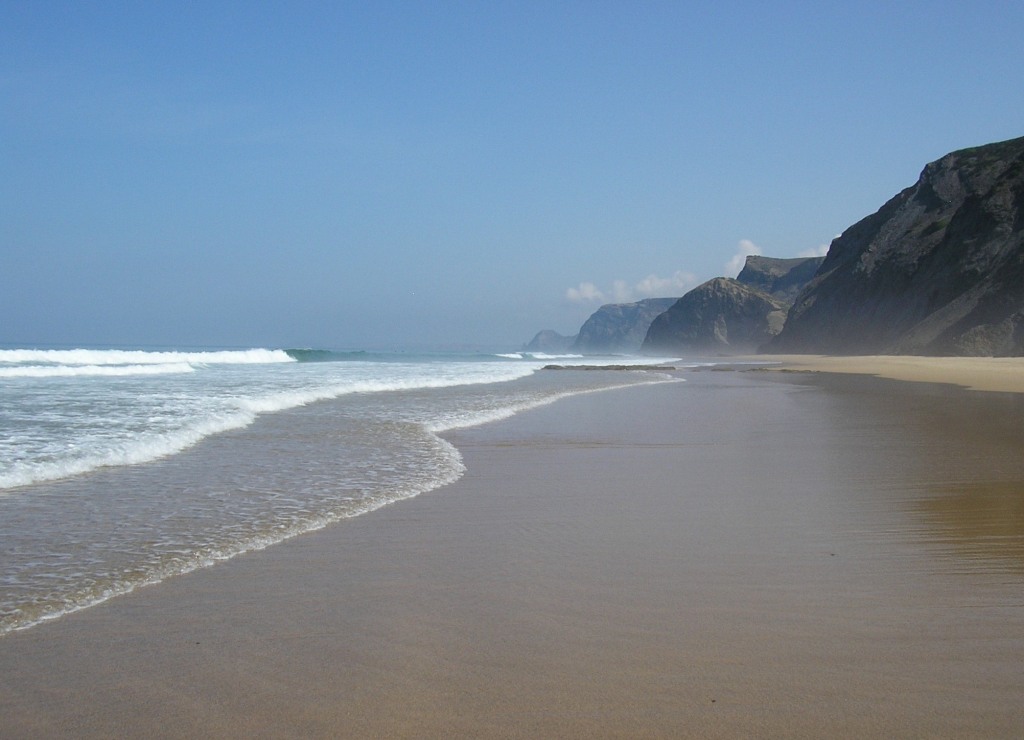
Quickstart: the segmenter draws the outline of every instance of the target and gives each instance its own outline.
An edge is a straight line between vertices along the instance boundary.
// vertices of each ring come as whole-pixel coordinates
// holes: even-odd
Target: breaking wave
[[[189,373],[200,367],[210,365],[247,365],[295,362],[295,359],[282,350],[259,349],[189,352],[168,351],[75,349],[64,350],[9,349],[0,351],[0,378],[63,378],[85,376],[116,377]]]
[[[0,364],[10,365],[14,364],[25,365],[30,363],[51,366],[119,366],[181,363],[216,364],[264,364],[296,361],[285,350],[267,349],[230,350],[187,352],[171,351],[70,349],[65,350],[11,349],[0,351]]]

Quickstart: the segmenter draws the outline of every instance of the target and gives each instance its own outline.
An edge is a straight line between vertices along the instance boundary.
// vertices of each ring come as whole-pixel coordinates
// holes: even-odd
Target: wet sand
[[[686,374],[687,382],[573,397],[506,421],[451,435],[469,470],[451,486],[218,566],[172,580],[0,640],[0,737],[331,737],[1017,737],[1024,727],[1024,396],[834,374],[729,372]]]

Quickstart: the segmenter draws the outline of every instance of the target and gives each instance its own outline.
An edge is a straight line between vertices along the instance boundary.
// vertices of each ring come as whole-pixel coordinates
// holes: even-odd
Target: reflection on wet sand
[[[1024,572],[1024,480],[967,482],[929,488],[929,495],[918,503],[919,512],[926,524],[925,536],[946,549],[949,556],[967,561],[963,564],[973,569],[997,571],[1006,568]]]

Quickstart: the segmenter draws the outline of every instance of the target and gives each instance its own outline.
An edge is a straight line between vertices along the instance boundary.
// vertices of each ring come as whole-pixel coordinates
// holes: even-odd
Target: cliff
[[[642,346],[643,352],[739,353],[754,352],[779,332],[785,319],[787,304],[758,289],[729,278],[715,278],[693,289],[653,321]]]
[[[748,256],[743,269],[735,279],[739,282],[762,291],[787,304],[791,304],[799,293],[815,275],[823,262],[825,257],[797,258],[782,259],[762,256]]]
[[[584,353],[605,353],[636,352],[640,347],[653,320],[676,302],[677,298],[650,298],[633,303],[619,304],[609,304],[602,306],[588,318],[581,328],[572,349]]]
[[[900,192],[876,212],[855,224],[834,240],[818,274],[797,297],[781,333],[767,346],[768,351],[821,353],[963,355],[1023,355],[1024,344],[1024,137],[1009,141],[953,152],[926,166],[916,184]]]
[[[532,340],[524,346],[523,351],[529,352],[552,353],[558,353],[568,351],[572,346],[576,340],[576,336],[566,336],[552,330],[542,330],[536,334]]]
[[[688,293],[663,314],[653,321],[642,346],[644,352],[735,353],[754,352],[780,332],[792,300],[814,275],[824,258],[804,258],[782,259],[759,256],[748,256],[744,267],[736,279],[716,278],[701,285]]]

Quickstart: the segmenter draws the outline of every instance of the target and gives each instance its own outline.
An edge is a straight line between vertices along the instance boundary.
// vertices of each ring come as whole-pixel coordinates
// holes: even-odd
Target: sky
[[[712,276],[735,276],[746,254],[788,257],[823,253],[831,239],[916,180],[924,165],[953,150],[1024,136],[1024,2],[557,2],[344,2],[73,2],[0,0],[0,345],[17,346],[255,347],[516,349],[543,328],[571,335],[601,303],[680,295]]]

